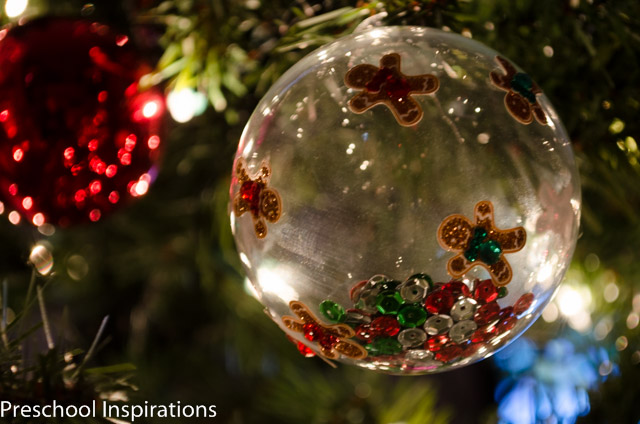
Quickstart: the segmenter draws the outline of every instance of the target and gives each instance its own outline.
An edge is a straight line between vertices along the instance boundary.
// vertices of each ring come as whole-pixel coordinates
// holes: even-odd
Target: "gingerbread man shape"
[[[344,324],[326,325],[320,322],[311,312],[306,305],[298,301],[291,301],[289,304],[290,309],[299,319],[289,316],[283,316],[282,321],[288,329],[304,334],[304,336],[308,341],[318,342],[321,354],[328,359],[337,359],[340,354],[352,359],[362,359],[367,356],[367,352],[362,346],[347,339],[351,338],[355,336],[355,331],[349,326]]]
[[[473,223],[463,215],[456,214],[445,218],[438,228],[437,234],[439,244],[446,250],[457,252],[457,255],[450,259],[448,263],[448,272],[455,278],[459,278],[475,266],[481,266],[489,271],[493,284],[499,287],[507,285],[511,280],[513,275],[511,267],[505,257],[505,253],[512,253],[521,250],[526,242],[526,232],[522,226],[506,230],[501,230],[495,227],[492,202],[486,201],[481,201],[474,207],[475,223]]]
[[[234,198],[233,205],[236,216],[240,216],[246,212],[250,212],[252,216],[254,225],[254,230],[257,237],[261,239],[267,236],[267,226],[265,221],[273,223],[278,221],[282,212],[282,203],[279,195],[277,191],[267,187],[271,173],[269,166],[263,161],[258,175],[253,179],[249,177],[244,160],[241,157],[236,164],[235,171],[240,187],[239,191]]]
[[[401,71],[401,56],[395,52],[383,56],[380,60],[379,67],[369,64],[361,64],[354,67],[347,72],[344,79],[347,87],[364,90],[352,98],[349,102],[349,108],[355,113],[360,114],[379,104],[385,104],[393,113],[398,123],[403,126],[411,126],[416,124],[422,119],[423,113],[420,104],[413,99],[411,95],[421,95],[433,93],[439,88],[439,81],[437,77],[431,74],[412,76],[404,75]]]
[[[508,61],[500,56],[496,56],[495,60],[501,66],[505,73],[501,73],[495,70],[490,73],[491,82],[497,87],[507,92],[504,99],[505,106],[511,115],[518,121],[524,124],[528,124],[532,122],[534,117],[541,125],[547,125],[547,119],[545,113],[538,102],[536,96],[542,92],[536,83],[525,73],[517,72],[516,68]]]

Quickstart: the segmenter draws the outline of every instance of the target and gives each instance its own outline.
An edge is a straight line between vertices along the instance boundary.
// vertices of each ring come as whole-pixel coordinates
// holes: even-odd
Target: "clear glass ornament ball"
[[[538,317],[555,292],[567,268],[576,243],[581,203],[579,178],[568,136],[551,104],[533,80],[508,59],[476,41],[451,33],[419,27],[382,27],[350,35],[314,51],[288,70],[260,101],[241,136],[232,173],[230,219],[240,257],[258,297],[271,317],[309,357],[312,351],[326,359],[395,374],[425,374],[457,368],[491,355],[523,332]]]

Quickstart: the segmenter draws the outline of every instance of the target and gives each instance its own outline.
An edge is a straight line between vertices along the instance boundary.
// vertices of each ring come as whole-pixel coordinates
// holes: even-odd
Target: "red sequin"
[[[297,347],[300,353],[304,356],[308,358],[313,357],[315,356],[315,352],[310,348],[303,343],[301,342],[297,342]]]
[[[368,280],[364,280],[362,281],[361,281],[351,288],[350,293],[350,298],[352,302],[356,303],[358,299],[357,298],[365,285],[366,285],[367,281]]]
[[[371,322],[370,327],[372,332],[374,336],[392,337],[398,334],[400,330],[400,324],[394,316],[383,316],[375,319]]]
[[[441,289],[433,292],[426,297],[425,303],[425,307],[428,312],[432,314],[448,314],[455,301],[454,297],[450,291],[446,291]]]
[[[519,315],[523,313],[528,310],[532,303],[534,299],[533,293],[526,293],[521,296],[515,303],[513,307],[513,310],[515,314]]]
[[[513,313],[514,308],[510,306],[501,310],[498,316],[499,321],[496,325],[496,330],[497,328],[498,333],[503,333],[507,331],[512,329],[515,325],[517,321],[517,317]]]
[[[474,291],[474,298],[480,303],[487,303],[495,301],[498,297],[498,291],[491,279],[486,279],[488,280],[479,281]]]
[[[396,100],[406,99],[411,90],[411,86],[405,77],[400,74],[397,70],[384,67],[378,70],[376,74],[366,85],[367,91],[376,92],[383,90],[390,99]]]
[[[240,191],[240,195],[243,200],[249,204],[250,210],[255,217],[259,217],[260,207],[260,195],[265,185],[257,181],[247,181],[242,184]]]
[[[472,336],[470,340],[474,343],[483,343],[488,341],[492,339],[497,333],[496,327],[492,323],[492,325],[481,327],[476,330]]]
[[[442,347],[435,355],[435,359],[444,362],[449,362],[461,356],[463,352],[463,348],[456,344],[452,344]]]
[[[433,352],[438,351],[450,341],[450,340],[447,334],[441,334],[428,339],[425,344],[425,348]]]
[[[454,280],[447,283],[442,286],[442,290],[444,290],[448,292],[452,295],[455,300],[461,297],[470,297],[471,293],[467,285],[459,281]]]
[[[479,326],[484,325],[489,323],[494,320],[498,319],[498,316],[500,312],[500,308],[497,302],[490,302],[479,307],[476,311],[474,316],[474,320]]]
[[[367,342],[367,343],[371,342],[374,336],[369,324],[362,324],[355,328],[356,336],[357,338]]]

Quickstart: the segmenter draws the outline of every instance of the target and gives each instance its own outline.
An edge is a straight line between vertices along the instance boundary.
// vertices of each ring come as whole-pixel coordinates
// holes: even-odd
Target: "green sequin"
[[[502,298],[508,295],[508,291],[506,287],[501,287],[499,288],[498,289],[498,298]]]
[[[427,316],[427,312],[422,305],[412,304],[414,305],[406,305],[401,308],[397,316],[397,320],[402,326],[411,328],[420,326],[425,323]]]
[[[402,352],[402,346],[397,339],[393,338],[377,338],[371,343],[365,346],[365,348],[371,356],[384,355],[394,355]]]
[[[383,314],[389,314],[393,315],[397,314],[404,301],[401,296],[399,292],[395,291],[384,291],[376,296],[376,306],[379,311]]]
[[[345,317],[346,313],[343,307],[336,303],[330,300],[325,300],[319,304],[319,308],[323,316],[332,322],[337,323],[343,322]]]

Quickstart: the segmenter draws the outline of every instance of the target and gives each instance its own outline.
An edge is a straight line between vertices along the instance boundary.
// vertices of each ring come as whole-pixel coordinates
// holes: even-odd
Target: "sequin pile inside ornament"
[[[499,343],[515,326],[519,317],[526,313],[533,303],[534,296],[531,292],[523,295],[512,305],[501,306],[497,291],[490,280],[475,280],[467,284],[458,280],[433,284],[428,274],[416,274],[401,283],[383,275],[376,275],[363,284],[358,284],[351,289],[352,312],[359,315],[359,319],[347,321],[343,306],[331,300],[324,300],[319,306],[326,320],[334,324],[348,324],[356,334],[352,340],[362,345],[368,354],[362,361],[366,367],[394,372],[417,373],[436,370],[444,365],[470,361],[485,353],[487,343]],[[329,348],[316,321],[303,325],[304,338],[312,342],[317,342],[323,353]],[[406,286],[415,284],[416,280],[424,281],[426,289],[421,297],[400,295]],[[381,299],[394,299],[394,308],[380,307]],[[375,298],[368,295],[371,290],[377,293]],[[330,355],[330,359],[336,359],[336,355]],[[335,338],[330,341],[335,344]]]
[[[580,183],[570,141],[560,119],[536,79],[500,53],[464,36],[428,28],[395,26],[370,28],[318,48],[289,69],[267,92],[247,122],[237,148],[229,187],[231,228],[244,270],[266,312],[285,332],[327,360],[395,374],[426,374],[456,369],[494,354],[521,334],[538,318],[556,290],[569,264],[577,238],[581,204]],[[325,339],[312,331],[306,336],[291,302],[317,317],[315,325],[340,325],[344,333]],[[271,204],[274,220],[263,209],[266,189],[278,194]],[[342,354],[335,346],[358,345],[357,357]],[[258,183],[265,163],[269,168],[268,185]],[[238,176],[237,164],[241,163],[251,182]]]
[[[162,138],[162,121],[164,102],[159,92],[139,90],[138,79],[151,69],[140,60],[140,54],[128,39],[111,30],[108,26],[87,21],[59,18],[45,18],[9,29],[0,42],[0,198],[12,224],[25,220],[39,227],[45,223],[67,226],[87,221],[97,221],[130,200],[146,193],[157,172],[154,168]]]

